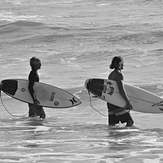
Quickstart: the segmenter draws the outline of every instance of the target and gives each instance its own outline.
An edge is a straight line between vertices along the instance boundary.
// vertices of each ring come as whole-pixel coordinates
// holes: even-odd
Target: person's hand
[[[128,101],[125,107],[127,109],[132,110],[133,108],[132,104]]]
[[[36,99],[34,99],[34,104],[38,105],[39,104],[41,103]]]

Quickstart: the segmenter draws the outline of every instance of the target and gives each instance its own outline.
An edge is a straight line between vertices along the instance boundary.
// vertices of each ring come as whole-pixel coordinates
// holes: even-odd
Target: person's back
[[[109,73],[108,79],[112,80],[117,81],[123,80],[123,76],[121,72],[114,69],[110,74]]]

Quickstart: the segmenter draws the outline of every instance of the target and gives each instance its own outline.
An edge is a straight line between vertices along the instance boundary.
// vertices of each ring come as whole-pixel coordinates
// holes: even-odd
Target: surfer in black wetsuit
[[[113,126],[119,123],[120,122],[125,123],[126,121],[126,126],[132,126],[134,122],[131,117],[130,113],[129,113],[132,108],[132,106],[126,93],[124,89],[122,81],[123,81],[123,73],[122,75],[121,71],[123,68],[123,61],[122,57],[118,56],[115,56],[112,60],[110,67],[110,69],[115,69],[109,74],[108,79],[116,81],[119,89],[119,91],[121,95],[124,99],[126,101],[126,105],[125,108],[121,108],[117,106],[113,105],[109,103],[107,103],[108,111],[109,126]]]
[[[37,70],[39,70],[41,67],[41,63],[40,59],[36,58],[37,57],[32,57],[30,60],[31,71],[28,77],[29,83],[28,88],[32,98],[34,102],[34,104],[28,104],[29,108],[29,117],[34,117],[38,116],[43,119],[46,117],[44,116],[46,116],[42,106],[37,105],[39,104],[38,98],[37,100],[33,87],[35,82],[39,82],[39,76]]]

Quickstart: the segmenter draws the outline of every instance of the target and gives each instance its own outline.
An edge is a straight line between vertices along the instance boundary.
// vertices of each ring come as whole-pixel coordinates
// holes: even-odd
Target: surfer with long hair
[[[124,123],[126,123],[126,126],[131,126],[135,123],[134,122],[130,114],[130,110],[132,109],[132,106],[127,95],[123,86],[123,79],[124,79],[123,75],[121,71],[123,69],[124,63],[123,58],[120,56],[114,56],[110,65],[110,69],[114,69],[113,70],[109,75],[107,79],[116,81],[117,85],[118,85],[119,91],[121,95],[124,99],[126,102],[126,106],[123,108],[117,106],[109,103],[107,103],[108,111],[108,122],[110,126],[113,126],[119,123],[119,122]]]

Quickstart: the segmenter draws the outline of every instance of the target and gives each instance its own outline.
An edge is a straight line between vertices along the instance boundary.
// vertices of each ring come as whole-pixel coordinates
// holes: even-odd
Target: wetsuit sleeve
[[[34,101],[35,100],[34,93],[34,89],[33,88],[35,80],[35,76],[33,72],[30,72],[29,77],[28,76],[29,83],[28,88],[30,93],[33,100]]]
[[[123,83],[123,77],[122,73],[118,73],[117,77],[116,78],[117,86],[118,84],[120,94],[122,95],[126,102],[127,103],[129,103],[129,99],[124,88]]]

